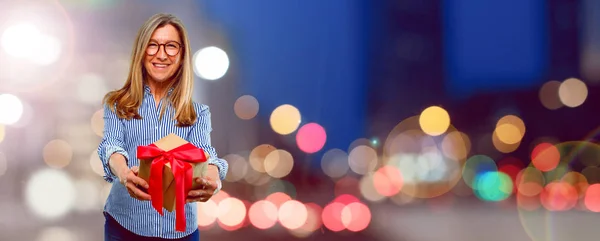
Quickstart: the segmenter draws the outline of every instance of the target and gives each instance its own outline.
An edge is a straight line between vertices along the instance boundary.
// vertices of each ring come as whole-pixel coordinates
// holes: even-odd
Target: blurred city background
[[[598,143],[600,88],[600,0],[262,0],[246,1],[222,0],[1,0],[0,17],[0,240],[57,241],[103,241],[104,218],[101,211],[111,185],[102,180],[103,171],[96,150],[102,135],[101,99],[105,93],[124,84],[134,37],[144,21],[157,12],[169,12],[181,17],[190,32],[195,76],[195,100],[211,107],[213,128],[212,143],[230,166],[223,190],[208,202],[198,204],[201,240],[279,240],[508,241],[574,241],[597,240],[600,232],[600,147]]]

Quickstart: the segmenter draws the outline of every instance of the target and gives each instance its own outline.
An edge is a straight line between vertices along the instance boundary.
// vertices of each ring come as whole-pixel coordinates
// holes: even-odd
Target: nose
[[[156,57],[160,60],[166,60],[168,57],[166,53],[166,50],[164,46],[159,46],[159,49],[157,55],[156,53]]]

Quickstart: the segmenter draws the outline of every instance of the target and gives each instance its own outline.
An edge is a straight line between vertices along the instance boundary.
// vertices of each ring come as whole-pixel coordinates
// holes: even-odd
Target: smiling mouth
[[[153,63],[153,66],[156,68],[163,69],[169,66],[170,65],[166,64]]]

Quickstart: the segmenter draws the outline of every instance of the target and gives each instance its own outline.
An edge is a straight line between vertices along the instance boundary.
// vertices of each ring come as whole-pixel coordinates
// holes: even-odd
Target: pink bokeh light
[[[296,137],[296,141],[299,149],[306,153],[315,153],[321,150],[324,146],[327,138],[325,130],[322,126],[316,123],[308,123],[300,128],[297,133]]]

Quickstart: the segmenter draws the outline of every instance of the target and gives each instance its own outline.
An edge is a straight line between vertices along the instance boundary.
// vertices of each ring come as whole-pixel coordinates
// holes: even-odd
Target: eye
[[[167,48],[176,49],[178,48],[178,46],[174,44],[167,44]]]
[[[154,48],[158,47],[158,44],[154,43],[150,43],[148,46],[148,48]]]

